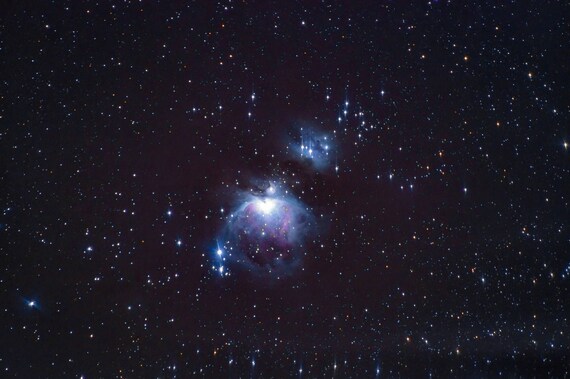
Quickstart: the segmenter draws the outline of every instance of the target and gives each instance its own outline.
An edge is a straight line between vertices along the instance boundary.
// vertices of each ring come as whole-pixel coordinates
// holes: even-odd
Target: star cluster
[[[308,165],[313,169],[320,171],[329,170],[332,164],[338,162],[338,158],[339,150],[335,143],[334,134],[332,136],[311,127],[300,128],[299,135],[299,139],[289,144],[290,149],[293,155],[293,159]],[[334,170],[338,170],[336,164]],[[335,129],[332,133],[336,133]]]

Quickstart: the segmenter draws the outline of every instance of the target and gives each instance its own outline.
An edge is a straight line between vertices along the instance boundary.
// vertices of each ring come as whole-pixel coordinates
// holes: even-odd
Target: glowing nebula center
[[[258,273],[262,272],[283,274],[290,273],[302,260],[305,237],[312,226],[312,216],[299,202],[291,198],[266,196],[251,196],[241,204],[228,220],[223,236],[224,249],[232,251],[233,260],[250,271]],[[276,192],[270,189],[265,193],[270,195]]]
[[[274,211],[274,209],[276,205],[276,201],[272,199],[262,199],[264,200],[259,200],[255,202],[256,209],[257,209],[262,212],[261,213],[265,215],[270,214],[273,209]]]

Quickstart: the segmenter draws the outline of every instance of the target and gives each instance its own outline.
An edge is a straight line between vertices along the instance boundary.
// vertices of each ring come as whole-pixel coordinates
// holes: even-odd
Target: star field
[[[286,1],[248,2],[227,0],[218,2],[152,1],[81,1],[7,2],[0,14],[0,140],[2,183],[0,230],[0,377],[34,378],[161,377],[277,377],[391,378],[396,377],[565,378],[570,374],[569,302],[570,276],[570,96],[570,6],[562,1],[495,2],[423,1],[316,2]]]

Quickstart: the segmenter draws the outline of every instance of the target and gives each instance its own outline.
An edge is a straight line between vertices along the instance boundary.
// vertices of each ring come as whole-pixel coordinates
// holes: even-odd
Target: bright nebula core
[[[271,186],[259,195],[248,194],[246,198],[228,218],[223,234],[222,256],[226,251],[229,258],[250,272],[259,274],[268,273],[280,275],[292,273],[297,266],[302,262],[307,234],[314,228],[314,222],[311,212],[302,204],[290,196],[278,194],[274,186]]]

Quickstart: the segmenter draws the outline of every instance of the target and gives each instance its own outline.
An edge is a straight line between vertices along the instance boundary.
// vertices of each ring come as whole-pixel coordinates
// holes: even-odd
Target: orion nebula
[[[226,224],[222,231],[216,252],[217,265],[212,268],[225,277],[230,273],[228,264],[241,268],[255,275],[269,275],[277,277],[294,273],[302,261],[307,236],[315,227],[314,217],[306,206],[292,196],[289,191],[279,190],[275,184],[271,184],[263,190],[253,191],[238,194],[239,204],[234,211],[227,217]]]

